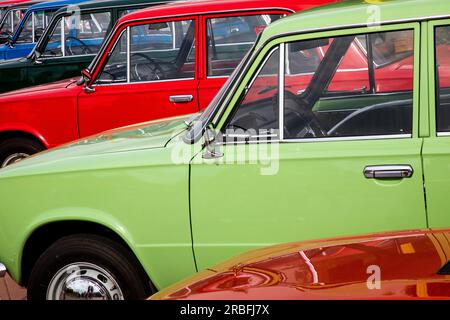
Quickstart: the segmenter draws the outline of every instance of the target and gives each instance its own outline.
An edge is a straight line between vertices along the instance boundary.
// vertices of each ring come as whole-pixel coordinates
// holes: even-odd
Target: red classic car
[[[243,300],[276,299],[411,299],[450,299],[450,230],[432,231],[431,230],[379,234],[366,236],[287,244],[256,250],[240,256],[218,266],[206,270],[192,277],[157,293],[151,299]]]
[[[206,107],[252,45],[263,28],[273,21],[291,13],[337,0],[285,0],[274,2],[270,0],[211,0],[207,1],[189,1],[158,6],[130,13],[120,19],[100,51],[80,80],[72,79],[11,92],[0,96],[0,168],[13,163],[36,152],[109,129],[155,119],[197,112]]]

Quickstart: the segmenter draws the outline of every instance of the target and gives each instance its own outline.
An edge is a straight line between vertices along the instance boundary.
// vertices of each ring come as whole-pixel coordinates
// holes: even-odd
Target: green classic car
[[[18,282],[28,287],[29,299],[109,299],[138,298],[243,251],[275,243],[386,231],[449,227],[450,153],[450,8],[447,0],[419,0],[373,1],[352,0],[302,12],[273,23],[262,32],[258,41],[205,111],[187,118],[172,118],[117,129],[48,151],[0,170],[0,260]]]

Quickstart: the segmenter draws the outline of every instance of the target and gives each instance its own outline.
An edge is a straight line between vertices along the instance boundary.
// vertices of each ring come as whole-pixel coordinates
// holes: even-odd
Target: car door
[[[126,27],[123,31],[109,55],[108,59],[95,82],[94,86],[95,92],[88,93],[82,92],[79,96],[79,117],[80,135],[84,136],[108,129],[140,122],[185,114],[193,113],[198,111],[197,76],[197,33],[198,17],[183,17],[170,19],[154,21]]]
[[[200,109],[204,109],[210,102],[237,66],[248,51],[253,45],[259,34],[267,25],[289,13],[288,11],[276,10],[267,10],[263,11],[250,11],[226,13],[218,13],[202,16],[201,21],[202,25],[202,29],[207,31],[201,33],[202,41],[201,47],[203,60],[200,66],[199,97]]]
[[[429,72],[424,74],[422,79],[424,88],[428,88],[423,95],[424,104],[428,103],[430,107],[429,110],[430,120],[429,137],[424,139],[423,156],[425,185],[427,204],[428,221],[431,228],[442,228],[450,226],[450,217],[449,212],[450,200],[447,193],[450,189],[450,172],[449,168],[450,154],[450,46],[449,38],[450,34],[450,20],[446,20],[432,21],[427,23],[428,31],[428,64]]]
[[[249,249],[275,243],[396,230],[423,228],[427,227],[424,201],[421,156],[422,139],[418,135],[419,24],[412,23],[376,28],[363,28],[292,37],[289,42],[273,46],[271,52],[263,50],[248,73],[254,74],[243,79],[218,125],[222,137],[215,153],[205,152],[197,154],[191,162],[191,211],[194,249],[198,268],[205,268],[227,257]],[[390,57],[390,63],[413,57],[404,86],[388,92],[379,91],[385,78],[376,78],[374,59],[376,55]],[[359,47],[356,36],[363,36],[370,44],[365,65],[353,70],[343,70],[342,62]],[[404,73],[393,68],[390,77],[405,77]],[[327,49],[322,60],[311,53]]]
[[[52,25],[53,31],[45,41],[45,44],[39,44],[39,50],[42,50],[40,57],[36,59],[32,65],[26,69],[29,84],[38,84],[46,82],[50,82],[80,75],[82,70],[86,68],[98,52],[112,25],[112,13],[110,9],[107,10],[97,10],[89,12],[84,12],[78,16],[71,16],[61,17]]]

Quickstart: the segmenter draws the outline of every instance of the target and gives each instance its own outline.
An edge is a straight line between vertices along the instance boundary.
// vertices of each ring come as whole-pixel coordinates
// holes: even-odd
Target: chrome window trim
[[[194,78],[183,78],[181,79],[173,79],[157,80],[151,81],[131,82],[125,82],[106,83],[100,84],[96,83],[92,85],[94,86],[100,86],[119,85],[134,85],[145,84],[156,83],[165,82],[184,81],[191,81],[196,79]]]
[[[77,55],[59,56],[43,56],[39,59],[46,61],[56,59],[64,59],[80,57],[87,57],[96,56],[96,54],[87,54],[83,55]]]
[[[131,83],[131,41],[130,37],[131,33],[130,31],[130,27],[129,25],[126,29],[127,34],[126,51],[126,61],[127,65],[126,66],[127,78],[127,82],[128,84]]]
[[[412,138],[412,134],[397,134],[395,135],[357,136],[345,137],[339,137],[317,138],[295,139],[284,139],[282,140],[278,139],[274,140],[244,141],[222,142],[217,142],[218,145],[226,146],[227,145],[250,144],[271,143],[300,143],[323,142],[328,142],[351,141],[362,141],[394,139],[407,139]],[[255,136],[256,138],[260,136]],[[227,135],[224,135],[225,138]]]
[[[285,76],[285,66],[286,68],[285,59],[285,44],[284,42],[279,45],[279,59],[278,64],[279,62],[278,87],[278,92],[279,114],[279,136],[281,141],[284,140],[284,98]]]
[[[225,79],[229,78],[229,76],[207,76],[206,79]]]
[[[450,132],[437,132],[437,137],[450,137]]]
[[[31,26],[32,30],[32,43],[35,43],[35,12],[32,12],[32,21],[31,25],[33,26]]]
[[[66,52],[65,39],[65,18],[63,15],[61,18],[61,47],[62,57],[66,57]],[[47,41],[47,46],[49,42],[49,41]],[[48,39],[50,40],[50,38]],[[55,29],[56,31],[56,28]],[[44,49],[45,51],[45,48]]]

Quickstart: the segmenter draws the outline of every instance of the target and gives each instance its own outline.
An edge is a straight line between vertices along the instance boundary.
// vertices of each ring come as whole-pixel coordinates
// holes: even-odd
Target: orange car
[[[150,299],[240,300],[339,299],[450,299],[450,230],[430,231],[420,231],[389,233],[355,237],[285,244],[249,252],[213,268],[204,271],[189,279],[174,285],[154,295]]]

